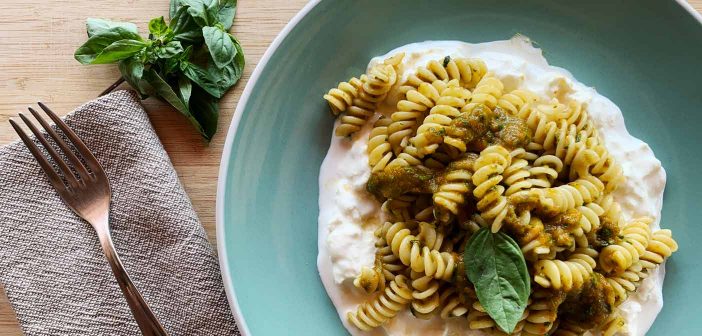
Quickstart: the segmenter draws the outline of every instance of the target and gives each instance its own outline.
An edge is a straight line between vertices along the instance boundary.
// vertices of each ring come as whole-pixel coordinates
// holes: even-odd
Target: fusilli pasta
[[[526,308],[511,335],[580,335],[594,328],[609,336],[624,330],[625,322],[617,308],[644,280],[678,248],[670,230],[651,231],[652,217],[626,218],[613,193],[625,179],[623,169],[610,152],[589,113],[587,103],[581,103],[563,93],[547,98],[508,83],[508,93],[503,83],[481,60],[449,57],[433,60],[407,74],[403,83],[402,52],[370,68],[366,74],[339,84],[324,96],[334,115],[340,115],[336,135],[348,136],[357,132],[373,117],[374,122],[368,136],[366,152],[371,173],[366,189],[382,203],[382,224],[375,232],[375,264],[362,267],[353,284],[371,297],[347,315],[348,322],[365,331],[377,328],[407,307],[416,318],[460,319],[468,328],[506,336],[478,299],[474,285],[467,278],[461,255],[475,232],[488,226],[492,232],[501,231],[514,238],[526,261],[533,285]],[[382,103],[397,107],[390,113],[376,111]]]

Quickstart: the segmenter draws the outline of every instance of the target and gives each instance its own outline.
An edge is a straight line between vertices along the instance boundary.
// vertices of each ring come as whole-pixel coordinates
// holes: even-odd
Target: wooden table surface
[[[141,31],[145,32],[148,19],[168,14],[168,0],[29,0],[4,4],[0,16],[0,145],[17,139],[7,120],[34,102],[41,100],[62,114],[93,98],[118,78],[117,67],[108,65],[82,66],[73,59],[73,52],[86,38],[84,31],[84,19],[89,16],[137,23]],[[211,242],[215,244],[215,196],[219,162],[227,129],[232,117],[235,106],[247,80],[266,48],[291,17],[305,4],[306,0],[241,0],[239,5],[233,31],[241,42],[246,56],[246,67],[241,82],[222,100],[219,132],[208,147],[184,119],[158,101],[149,100],[144,103],[152,121],[209,235]],[[22,334],[5,295],[0,287],[0,336],[17,336]],[[702,0],[690,0],[691,5],[702,13]]]

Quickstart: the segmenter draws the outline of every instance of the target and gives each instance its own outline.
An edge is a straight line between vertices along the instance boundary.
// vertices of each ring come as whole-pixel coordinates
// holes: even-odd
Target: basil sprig
[[[474,285],[478,299],[489,315],[503,331],[511,334],[519,321],[526,307],[530,291],[530,278],[525,260],[520,248],[514,240],[503,232],[493,233],[487,228],[482,228],[472,236],[465,249],[464,256],[464,263],[467,277]]]
[[[219,114],[218,101],[242,76],[245,61],[240,43],[229,33],[236,11],[237,0],[170,0],[170,23],[160,16],[149,21],[149,35],[147,39],[139,35],[135,24],[90,18],[86,21],[88,40],[75,51],[74,57],[82,64],[96,64],[117,63],[123,79],[137,91],[143,99],[153,96],[165,101],[189,120],[208,142],[216,132]]]

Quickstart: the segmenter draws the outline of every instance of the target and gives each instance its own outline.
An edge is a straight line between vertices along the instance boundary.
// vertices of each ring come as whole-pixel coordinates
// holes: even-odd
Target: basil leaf
[[[215,24],[217,19],[218,5],[218,0],[180,0],[181,5],[188,7],[188,12],[193,18],[200,27],[209,26]]]
[[[235,42],[235,46],[238,51],[233,62],[222,68],[218,68],[214,63],[209,54],[207,48],[200,48],[194,51],[192,57],[189,58],[190,61],[181,63],[181,69],[192,81],[210,94],[215,97],[220,98],[241,78],[244,66],[244,55],[239,44]]]
[[[190,80],[185,76],[182,73],[178,78],[179,95],[182,101],[187,105],[189,105],[189,101],[191,96],[192,90],[192,84]]]
[[[222,92],[220,96],[227,92],[240,78],[242,74],[244,64],[243,63],[243,53],[240,58],[238,52],[236,58],[235,56],[235,61],[220,69],[213,65],[212,65],[207,68],[209,76],[213,78],[219,89]]]
[[[230,87],[234,85],[241,77],[243,73],[245,65],[245,60],[243,50],[239,42],[232,35],[232,39],[234,39],[234,44],[237,51],[236,55],[233,62],[232,61],[233,69]]]
[[[124,60],[120,61],[118,65],[120,72],[122,76],[132,88],[139,92],[143,99],[147,94],[142,84],[142,78],[144,71],[144,64],[136,57],[132,57]]]
[[[202,31],[200,27],[190,15],[187,7],[180,7],[172,17],[170,24],[170,27],[174,34],[174,39],[183,42],[183,43],[194,44],[200,43],[202,38]]]
[[[225,30],[229,30],[232,26],[234,17],[235,17],[237,4],[237,0],[219,0],[219,8],[217,16],[217,20],[223,25]]]
[[[196,65],[191,63],[187,63],[183,70],[184,74],[201,88],[213,96],[219,98],[223,95],[224,91],[220,87],[216,81],[207,71]]]
[[[169,18],[172,20],[176,14],[176,12],[180,9],[182,5],[180,0],[171,0],[169,4]]]
[[[465,249],[464,256],[464,263],[466,267],[466,274],[475,287],[479,301],[489,315],[504,332],[511,333],[520,319],[526,307],[530,291],[530,278],[524,257],[518,245],[513,239],[503,232],[493,233],[487,228],[483,228],[472,236]]]
[[[95,35],[99,34],[108,30],[115,27],[120,27],[126,30],[135,34],[138,34],[137,26],[135,24],[126,22],[116,22],[102,19],[92,18],[88,18],[86,21],[86,26],[88,37],[91,37]]]
[[[219,101],[218,99],[211,96],[197,86],[193,86],[190,101],[190,109],[195,119],[199,122],[201,133],[208,141],[212,139],[217,130],[219,111],[218,105]]]
[[[116,42],[122,40],[144,41],[138,34],[121,27],[112,27],[89,38],[82,46],[78,48],[74,54],[76,60],[83,64],[91,64],[99,54],[103,52],[104,49]]]
[[[159,37],[165,35],[168,31],[169,27],[165,22],[165,21],[162,15],[161,17],[151,19],[148,25],[149,29],[149,32],[155,36],[155,37]]]
[[[183,52],[184,50],[180,42],[178,41],[171,41],[165,45],[158,47],[155,53],[158,58],[164,59],[171,58]]]
[[[233,40],[228,33],[219,27],[203,27],[202,30],[204,39],[213,60],[219,69],[232,62],[238,50],[235,48]]]
[[[164,74],[169,74],[176,71],[180,71],[182,72],[191,54],[192,50],[192,46],[188,46],[183,52],[176,55],[170,58],[166,59],[164,66]]]
[[[177,110],[189,120],[193,125],[206,139],[210,139],[212,136],[207,134],[198,120],[191,113],[188,106],[184,104],[183,100],[175,93],[173,89],[157,72],[151,69],[145,71],[143,77],[148,84],[147,92],[157,96]]]
[[[91,64],[102,64],[113,63],[130,57],[137,53],[146,47],[146,43],[142,42],[142,41],[125,39],[114,42],[102,50],[91,62]]]

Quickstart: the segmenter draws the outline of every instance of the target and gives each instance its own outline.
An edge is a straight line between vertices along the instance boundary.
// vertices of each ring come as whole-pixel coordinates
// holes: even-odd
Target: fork
[[[64,161],[33,123],[22,112],[18,115],[36,137],[58,167],[59,175],[41,151],[16,122],[10,119],[10,123],[46,174],[49,181],[69,208],[92,225],[98,236],[102,249],[135,319],[143,335],[148,336],[167,336],[168,334],[133,283],[119,258],[111,237],[109,222],[109,211],[111,196],[111,191],[106,174],[94,156],[79,137],[52,111],[44,103],[38,102],[40,107],[63,133],[83,160],[76,155],[59,135],[41,116],[37,111],[29,106],[29,111],[63,153],[69,162]]]

